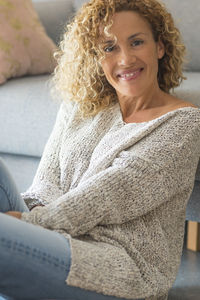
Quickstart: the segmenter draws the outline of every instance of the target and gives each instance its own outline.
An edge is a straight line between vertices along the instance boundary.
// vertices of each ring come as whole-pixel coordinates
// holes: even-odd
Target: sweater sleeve
[[[64,230],[72,236],[77,236],[86,233],[97,225],[114,224],[120,224],[146,214],[157,207],[168,201],[172,200],[176,194],[187,190],[194,180],[195,169],[197,166],[199,151],[196,149],[199,148],[200,132],[198,128],[198,144],[196,139],[192,133],[190,139],[181,143],[177,143],[177,148],[171,150],[166,160],[165,164],[158,165],[154,162],[130,155],[125,158],[120,156],[115,159],[111,166],[83,181],[75,188],[61,196],[52,203],[44,207],[38,207],[34,209],[29,213],[22,213],[22,220],[54,230]],[[188,167],[194,177],[188,176]],[[181,164],[183,155],[185,163]],[[170,156],[174,156],[172,160]],[[188,186],[189,179],[191,181]]]
[[[58,188],[60,175],[59,154],[62,136],[63,131],[69,118],[66,104],[62,103],[59,110],[57,115],[55,124],[50,136],[45,146],[44,151],[34,178],[32,184],[27,191],[21,194],[29,209],[37,205],[44,205],[48,203],[50,198],[56,199],[61,195],[61,191]],[[51,173],[48,171],[51,170]]]

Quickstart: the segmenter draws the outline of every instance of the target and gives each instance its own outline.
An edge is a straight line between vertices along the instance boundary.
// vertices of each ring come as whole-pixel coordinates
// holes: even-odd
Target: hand
[[[6,214],[12,216],[16,218],[21,219],[21,214],[23,213],[16,211],[9,211],[4,214]]]

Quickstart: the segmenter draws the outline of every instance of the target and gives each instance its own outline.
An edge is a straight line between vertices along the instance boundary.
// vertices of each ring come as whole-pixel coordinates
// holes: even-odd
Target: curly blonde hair
[[[105,56],[99,44],[100,34],[100,23],[106,33],[112,25],[110,21],[115,12],[125,11],[130,10],[138,13],[150,23],[153,35],[156,42],[160,39],[163,43],[165,47],[165,54],[163,58],[159,60],[158,80],[159,88],[168,93],[172,89],[180,85],[184,78],[182,68],[185,52],[185,47],[182,42],[179,30],[175,26],[172,16],[167,10],[163,3],[156,0],[91,0],[82,7],[73,19],[71,23],[66,26],[66,31],[60,44],[60,50],[55,54],[58,64],[54,72],[53,80],[54,90],[63,99],[78,102],[80,111],[84,117],[96,115],[98,112],[107,107],[117,100],[115,89],[109,84],[103,72],[101,65],[101,61]]]

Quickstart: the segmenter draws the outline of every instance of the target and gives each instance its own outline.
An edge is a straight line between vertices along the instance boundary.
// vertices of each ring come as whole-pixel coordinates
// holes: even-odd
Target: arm
[[[76,188],[60,197],[52,203],[43,208],[41,207],[35,208],[31,213],[22,213],[22,220],[48,228],[53,229],[63,229],[74,237],[85,233],[98,224],[120,224],[145,214],[154,209],[163,203],[168,201],[179,191],[180,187],[177,181],[176,171],[172,170],[162,170],[157,166],[138,158],[131,158],[133,159],[115,163],[110,167],[85,181],[79,184]]]
[[[56,199],[45,207],[36,207],[31,213],[22,213],[22,219],[28,222],[40,225],[44,227],[57,230],[61,229],[74,236],[80,235],[86,233],[97,225],[114,224],[118,224],[123,223],[148,213],[164,203],[172,201],[174,197],[181,193],[185,194],[190,191],[194,178],[196,168],[200,153],[200,133],[199,122],[190,122],[191,126],[179,136],[179,131],[183,132],[183,123],[178,123],[180,130],[177,129],[174,134],[167,135],[169,141],[161,144],[165,148],[157,147],[156,141],[152,152],[152,144],[147,143],[148,148],[145,155],[146,159],[134,156],[134,150],[125,157],[117,157],[113,162],[111,166],[85,180],[82,180],[77,187]],[[166,140],[165,135],[159,135],[160,140]],[[160,163],[156,165],[157,159],[158,156]],[[172,138],[174,143],[169,143]],[[159,138],[155,136],[155,141]]]
[[[4,214],[6,214],[16,218],[21,219],[21,217],[22,213],[17,211],[9,211]]]
[[[54,198],[58,198],[61,194],[60,190],[58,188],[59,183],[55,181],[55,176],[59,182],[60,172],[59,153],[63,130],[66,130],[69,118],[68,112],[66,108],[66,104],[62,103],[58,112],[55,124],[51,134],[46,145],[40,162],[35,176],[33,182],[31,186],[26,192],[22,193],[22,197],[30,209],[34,206],[39,205],[44,205],[48,203],[50,199]],[[57,175],[52,177],[52,174],[57,174]]]

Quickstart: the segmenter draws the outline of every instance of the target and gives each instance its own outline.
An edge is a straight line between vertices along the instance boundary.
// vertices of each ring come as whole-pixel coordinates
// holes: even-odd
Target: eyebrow
[[[136,33],[128,37],[128,40],[130,40],[138,36],[138,35],[142,35],[140,34],[146,35],[146,34],[142,32],[137,32],[139,33]],[[111,44],[115,42],[112,40],[108,40],[103,42],[105,44]]]

